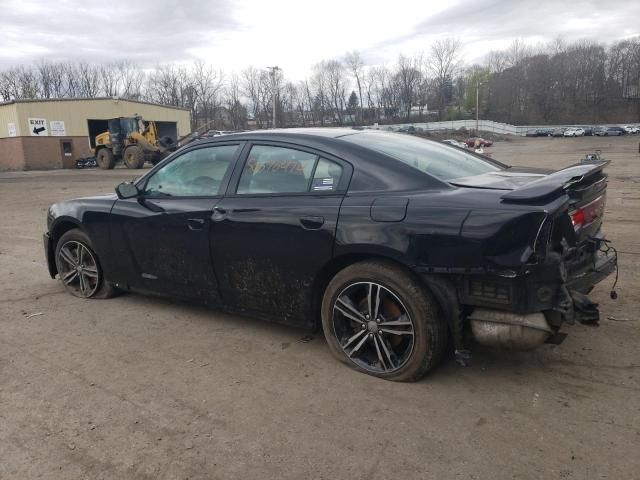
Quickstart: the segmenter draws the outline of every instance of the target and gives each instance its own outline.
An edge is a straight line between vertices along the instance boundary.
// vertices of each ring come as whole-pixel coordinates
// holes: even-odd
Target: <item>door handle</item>
[[[192,218],[187,220],[187,225],[190,230],[200,230],[204,227],[205,221],[204,219],[198,218]]]
[[[324,223],[325,219],[321,216],[305,216],[300,218],[300,222],[303,228],[310,230],[320,229]]]
[[[226,211],[223,209],[216,207],[214,207],[211,218],[212,221],[217,222],[223,221],[226,217]]]

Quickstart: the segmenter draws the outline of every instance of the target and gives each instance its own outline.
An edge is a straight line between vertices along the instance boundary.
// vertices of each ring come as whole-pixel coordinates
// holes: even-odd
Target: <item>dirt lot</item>
[[[151,479],[220,478],[260,479],[271,478],[367,478],[501,479],[505,478],[622,479],[640,478],[640,162],[638,136],[621,138],[523,139],[499,143],[487,151],[508,163],[562,168],[598,147],[611,163],[606,231],[620,252],[621,271],[617,302],[609,299],[610,280],[597,287],[592,296],[601,304],[601,327],[572,326],[563,346],[544,346],[532,354],[476,351],[473,366],[461,369],[451,358],[425,380],[416,384],[394,384],[356,373],[332,359],[321,335],[306,343],[306,332],[253,320],[219,314],[201,307],[128,294],[108,301],[84,301],[65,294],[61,285],[47,276],[41,241],[47,205],[63,198],[110,191],[117,182],[131,177],[130,170],[96,171],[17,172],[0,174],[0,333],[0,479],[147,478]]]

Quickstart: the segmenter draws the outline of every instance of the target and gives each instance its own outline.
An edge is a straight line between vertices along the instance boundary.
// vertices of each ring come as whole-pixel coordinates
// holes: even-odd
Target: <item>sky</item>
[[[431,42],[443,37],[455,37],[461,41],[466,64],[480,61],[489,50],[506,48],[516,38],[532,44],[549,42],[560,35],[567,42],[587,38],[606,43],[640,35],[640,0],[562,2],[557,0],[403,0],[399,2],[371,0],[184,0],[180,1],[154,0],[125,1],[121,0],[0,0],[0,68],[46,60],[85,60],[91,62],[129,60],[149,69],[160,63],[189,63],[198,58],[226,71],[239,71],[250,65],[260,68],[278,65],[289,79],[302,79],[310,72],[312,65],[324,59],[341,58],[347,51],[358,50],[367,64],[392,64],[400,53],[411,55],[429,51]]]

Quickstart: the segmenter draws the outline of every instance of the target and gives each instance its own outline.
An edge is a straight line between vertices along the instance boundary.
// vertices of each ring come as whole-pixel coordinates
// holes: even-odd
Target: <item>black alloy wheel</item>
[[[439,363],[447,344],[448,327],[437,303],[429,290],[419,278],[404,266],[382,259],[371,259],[352,264],[340,271],[331,279],[324,292],[321,308],[322,327],[331,353],[340,361],[364,373],[394,381],[417,381]]]
[[[346,287],[335,300],[333,308],[333,331],[344,353],[359,367],[373,373],[393,373],[405,365],[413,350],[415,329],[410,315],[398,296],[386,287],[374,282],[356,282]]]
[[[70,294],[83,298],[88,298],[94,295],[98,289],[101,281],[100,272],[97,261],[91,249],[79,241],[69,240],[62,245],[58,250],[57,263],[60,277],[64,286]]]

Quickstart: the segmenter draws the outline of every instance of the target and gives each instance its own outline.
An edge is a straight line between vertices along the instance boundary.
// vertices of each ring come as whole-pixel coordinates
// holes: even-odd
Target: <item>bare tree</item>
[[[206,64],[200,60],[196,60],[193,65],[190,74],[191,82],[193,86],[195,96],[194,103],[194,109],[199,111],[202,119],[203,123],[207,123],[211,120],[216,120],[216,116],[222,104],[221,94],[224,86],[224,74],[220,71],[215,71],[211,66]],[[237,79],[232,79],[236,84],[238,83]]]
[[[524,59],[532,55],[532,48],[525,43],[521,39],[517,38],[512,41],[512,42],[508,49],[504,52],[507,67],[511,67],[519,65]]]
[[[360,114],[359,119],[360,123],[364,123],[362,87],[363,79],[363,73],[364,63],[357,51],[346,53],[345,60],[345,64],[350,71],[354,79],[355,79],[358,92],[359,104],[359,110]]]
[[[423,78],[420,68],[422,61],[422,56],[412,57],[407,57],[403,55],[399,55],[396,68],[396,73],[395,77],[398,90],[399,107],[405,112],[407,122],[411,121],[411,113],[413,106],[418,102],[418,91]]]
[[[101,89],[103,96],[114,97],[119,95],[119,81],[117,73],[112,63],[109,63],[100,65],[99,69],[99,73],[101,84]]]
[[[506,68],[507,66],[506,54],[502,51],[492,50],[486,55],[485,59],[485,63],[490,71],[493,73],[501,74]]]
[[[100,89],[99,71],[97,67],[86,62],[79,62],[76,66],[75,70],[78,81],[78,94],[80,97],[91,98],[97,97]]]
[[[326,66],[326,62],[322,62],[313,66],[314,72],[311,81],[314,91],[313,107],[316,112],[318,118],[321,126],[324,126],[326,117],[326,113],[330,103],[329,102],[330,94],[328,72]]]
[[[18,68],[12,68],[5,71],[0,74],[0,93],[4,100],[9,100],[21,98],[21,86],[20,73]]]
[[[144,80],[144,73],[134,64],[128,61],[115,62],[115,69],[117,73],[118,85],[118,95],[125,98],[137,99],[141,97]]]
[[[460,67],[460,54],[461,44],[459,40],[451,38],[437,40],[431,47],[431,54],[429,58],[428,63],[434,79],[434,86],[437,92],[438,104],[440,118],[443,118],[445,108],[448,100],[453,79]]]
[[[274,107],[285,126],[347,124],[345,114],[350,113],[352,122],[412,120],[415,110],[421,120],[431,104],[437,108],[441,118],[448,112],[455,118],[468,118],[474,115],[476,85],[481,83],[479,110],[485,118],[520,124],[563,123],[640,122],[640,39],[630,38],[607,45],[589,41],[567,43],[559,37],[547,44],[532,46],[517,38],[506,50],[489,52],[483,65],[462,69],[459,42],[453,39],[438,40],[432,45],[426,60],[401,54],[393,65],[366,66],[357,52],[347,53],[343,60],[326,60],[315,65],[307,78],[295,84],[279,73],[275,92],[268,70],[251,67],[237,74],[220,70],[202,61],[187,67],[175,64],[162,64],[151,70],[143,69],[128,61],[105,63],[40,61],[32,65],[18,65],[0,69],[0,100],[110,96],[137,98],[190,109],[194,128],[213,120],[218,127],[245,128],[245,120],[250,117],[258,128],[267,127]]]
[[[226,99],[227,109],[229,113],[229,122],[232,129],[237,130],[246,128],[247,120],[247,111],[245,106],[241,102],[241,96],[240,77],[236,74],[231,74],[226,90]]]

